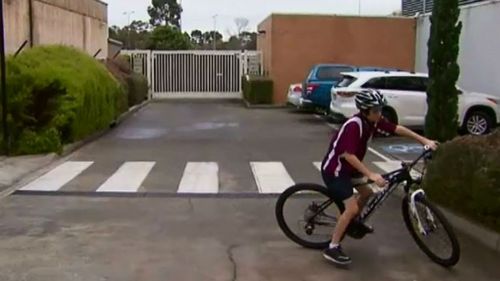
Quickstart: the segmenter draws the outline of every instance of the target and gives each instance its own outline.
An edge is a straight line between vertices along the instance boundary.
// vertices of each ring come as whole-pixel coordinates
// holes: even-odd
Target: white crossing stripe
[[[141,185],[144,180],[151,170],[155,164],[155,162],[125,162],[120,168],[97,189],[97,192],[121,192],[130,193],[137,192]]]
[[[321,170],[321,163],[323,162],[314,162],[313,164],[320,172]]]
[[[385,162],[372,162],[379,168],[387,173],[397,170],[401,168],[402,168],[401,163],[401,161],[387,161]],[[417,177],[421,175],[422,174],[415,170],[411,170],[410,174],[411,174],[412,177]]]
[[[385,161],[388,162],[392,161],[391,159],[379,152],[371,147],[368,147],[368,150],[372,153],[376,155]]]
[[[218,193],[219,189],[219,183],[218,174],[219,168],[217,162],[188,162],[187,164],[177,192],[180,193],[202,193],[207,194]]]
[[[69,161],[65,162],[27,185],[19,189],[21,190],[32,191],[56,191],[73,179],[86,169],[94,163],[90,161]]]
[[[259,191],[259,193],[272,194],[279,194],[289,187],[295,184],[293,180],[288,173],[282,162],[250,162],[252,171],[254,175]]]

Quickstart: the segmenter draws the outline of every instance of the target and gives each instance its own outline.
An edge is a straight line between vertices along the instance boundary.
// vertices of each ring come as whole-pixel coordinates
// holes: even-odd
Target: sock
[[[333,243],[333,242],[329,244],[329,247],[330,249],[335,248],[339,246],[339,244],[335,243]]]

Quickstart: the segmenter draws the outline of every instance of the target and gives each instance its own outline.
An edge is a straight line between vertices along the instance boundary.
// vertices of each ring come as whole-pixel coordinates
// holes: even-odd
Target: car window
[[[369,88],[380,89],[384,89],[386,88],[385,83],[386,85],[386,79],[383,77],[379,77],[377,78],[373,78],[367,82],[363,85],[362,84],[362,88]]]
[[[335,80],[339,81],[342,77],[341,73],[344,72],[349,72],[353,70],[353,69],[349,67],[331,66],[324,66],[319,68],[316,75],[318,80]]]
[[[425,92],[426,90],[426,84],[423,77],[410,77],[406,76],[408,77],[387,77],[387,89],[393,90],[410,91],[418,91]]]
[[[352,76],[349,76],[345,75],[341,81],[337,86],[338,87],[347,87],[357,80],[357,78]]]

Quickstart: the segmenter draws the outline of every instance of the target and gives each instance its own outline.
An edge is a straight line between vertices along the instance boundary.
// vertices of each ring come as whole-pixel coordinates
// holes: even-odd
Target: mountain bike
[[[411,163],[401,162],[401,168],[386,174],[382,175],[388,182],[388,187],[374,194],[357,217],[351,223],[348,227],[345,235],[355,239],[362,239],[369,231],[362,225],[384,202],[398,187],[403,187],[404,195],[402,202],[402,214],[406,227],[418,246],[431,260],[444,267],[451,267],[458,263],[460,256],[460,247],[454,231],[443,214],[426,196],[424,190],[420,188],[422,181],[422,174],[415,175],[412,171],[420,160],[429,161],[432,156],[432,151],[426,146],[423,153]],[[318,184],[310,183],[299,183],[288,188],[279,196],[275,208],[275,215],[280,228],[289,239],[304,247],[315,249],[323,249],[328,247],[338,217],[344,210],[344,205],[330,196],[326,187]],[[292,215],[290,219],[286,216],[290,211]],[[366,184],[374,183],[369,180]]]

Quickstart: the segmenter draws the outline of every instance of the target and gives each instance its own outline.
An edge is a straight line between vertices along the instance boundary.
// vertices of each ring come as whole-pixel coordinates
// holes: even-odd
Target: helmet
[[[372,89],[363,89],[357,93],[355,100],[356,106],[359,110],[368,110],[371,108],[376,107],[383,106],[387,104],[387,102],[384,96],[379,91]]]

